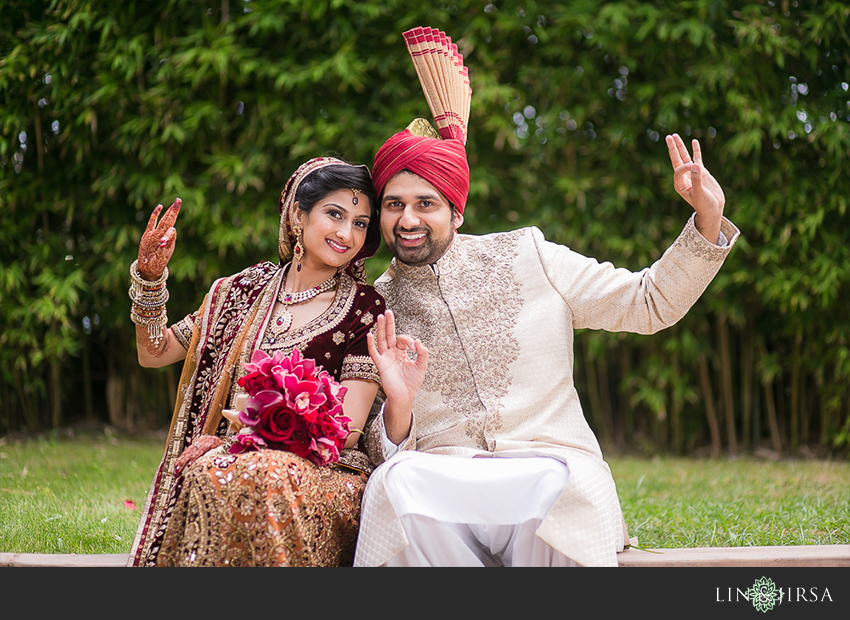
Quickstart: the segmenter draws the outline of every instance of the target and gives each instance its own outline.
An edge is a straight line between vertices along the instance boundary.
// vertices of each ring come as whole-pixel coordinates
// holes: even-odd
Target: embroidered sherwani
[[[429,350],[429,368],[414,403],[412,429],[400,449],[459,456],[495,456],[528,453],[552,456],[568,463],[569,479],[537,531],[537,536],[558,552],[584,566],[617,566],[616,552],[623,549],[625,529],[615,485],[596,438],[585,419],[574,383],[573,330],[586,328],[651,334],[678,321],[701,295],[719,269],[740,232],[725,218],[721,230],[728,242],[722,247],[708,242],[695,228],[692,217],[678,238],[653,266],[635,273],[584,256],[546,240],[536,227],[482,236],[457,235],[448,252],[434,265],[413,268],[397,261],[374,284],[396,316],[396,332],[419,338]],[[381,565],[404,548],[408,542],[383,483],[392,459],[372,473],[365,496],[355,565]],[[368,432],[367,448],[374,463],[382,462],[383,417],[377,415]]]

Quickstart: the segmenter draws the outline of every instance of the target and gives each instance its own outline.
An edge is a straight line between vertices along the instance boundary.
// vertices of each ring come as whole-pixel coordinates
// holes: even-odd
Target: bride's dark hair
[[[367,246],[379,240],[380,234],[379,211],[371,176],[366,168],[361,166],[330,165],[313,172],[301,182],[296,192],[295,199],[298,203],[299,210],[309,213],[320,200],[329,194],[342,189],[357,189],[361,197],[368,199],[370,207],[370,219],[366,239]]]

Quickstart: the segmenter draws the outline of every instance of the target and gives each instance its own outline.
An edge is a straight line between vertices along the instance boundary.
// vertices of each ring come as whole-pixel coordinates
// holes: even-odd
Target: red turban
[[[469,169],[464,143],[456,139],[439,139],[415,135],[407,129],[394,135],[386,141],[376,154],[372,173],[376,194],[380,197],[387,182],[400,171],[406,169],[426,180],[439,190],[455,207],[459,212],[463,213],[469,190]]]

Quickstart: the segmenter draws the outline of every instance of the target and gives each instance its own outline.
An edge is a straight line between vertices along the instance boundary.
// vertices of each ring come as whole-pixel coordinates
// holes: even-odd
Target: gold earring
[[[299,273],[301,270],[301,260],[304,254],[304,249],[301,238],[302,231],[302,227],[300,225],[296,225],[293,230],[296,237],[296,242],[293,251],[293,256],[297,262],[297,266],[296,268]]]

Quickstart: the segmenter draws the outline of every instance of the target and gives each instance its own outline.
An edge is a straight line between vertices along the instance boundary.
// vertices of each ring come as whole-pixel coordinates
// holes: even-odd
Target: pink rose
[[[343,414],[342,403],[347,391],[313,360],[302,356],[296,348],[289,356],[280,351],[271,356],[261,351],[255,351],[249,363],[243,365],[248,374],[238,382],[249,394],[240,405],[239,420],[245,428],[235,440],[230,452],[235,454],[264,447],[286,450],[320,465],[337,461],[349,433],[348,424],[352,421]]]
[[[260,417],[259,422],[254,428],[255,432],[271,444],[280,444],[288,441],[296,430],[297,420],[297,415],[282,398],[281,400],[267,406],[260,411]]]
[[[260,391],[269,390],[275,390],[279,389],[280,385],[274,375],[266,375],[258,371],[242,377],[238,380],[238,384],[245,389],[248,394],[255,395]]]
[[[307,427],[299,416],[296,430],[284,445],[285,449],[295,454],[304,458],[311,459],[312,452],[311,445],[312,438]]]
[[[245,401],[244,410],[239,412],[238,417],[239,421],[245,426],[254,427],[259,423],[261,413],[265,408],[278,403],[283,403],[285,399],[278,391],[272,390],[264,390],[253,396],[249,396]]]

